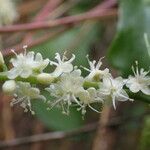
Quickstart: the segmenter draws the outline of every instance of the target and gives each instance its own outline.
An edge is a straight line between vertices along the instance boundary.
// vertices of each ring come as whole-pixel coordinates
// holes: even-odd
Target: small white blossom
[[[16,89],[16,82],[13,80],[8,80],[7,82],[6,80],[2,87],[3,92],[7,94],[13,94]]]
[[[91,106],[92,103],[96,103],[101,102],[102,104],[103,100],[99,97],[98,98],[97,92],[95,88],[91,87],[91,88],[86,89],[88,90],[83,90],[78,94],[80,101],[80,102],[82,106],[77,110],[80,110],[81,108],[83,116],[86,112],[86,108],[87,106],[93,110],[97,112],[100,112],[98,111]]]
[[[83,82],[84,80],[82,76],[81,78],[81,71],[78,69],[70,73],[65,73],[61,75],[60,80],[56,83],[51,84],[49,88],[46,88],[47,92],[48,90],[52,96],[56,98],[55,102],[52,104],[52,108],[53,107],[58,104],[58,105],[62,107],[63,113],[69,114],[69,106],[73,103],[77,103],[75,104],[81,105],[78,99],[77,100],[78,94],[83,90]],[[67,106],[67,108],[64,107]]]
[[[17,82],[16,88],[14,96],[15,98],[11,101],[10,105],[12,106],[18,103],[19,103],[22,108],[24,108],[24,110],[26,113],[29,109],[33,115],[34,113],[34,111],[32,111],[31,106],[31,99],[41,99],[45,101],[46,100],[44,96],[42,95],[40,95],[40,90],[38,88],[32,87],[31,87],[30,83],[26,82]]]
[[[110,76],[109,69],[107,68],[103,70],[100,70],[101,64],[102,66],[102,60],[101,62],[102,58],[101,57],[97,63],[96,62],[95,60],[91,61],[89,59],[87,55],[88,62],[90,67],[90,69],[83,67],[86,71],[90,72],[88,76],[86,77],[88,80],[92,80],[99,81],[105,77],[106,77]]]
[[[8,78],[10,79],[14,79],[19,76],[23,78],[27,78],[33,74],[34,73],[38,72],[42,72],[48,64],[49,63],[49,59],[47,59],[43,60],[42,55],[39,53],[38,52],[35,56],[35,53],[33,51],[29,52],[26,54],[26,50],[25,48],[27,47],[24,47],[25,51],[23,55],[23,53],[17,55],[16,53],[15,56],[16,54],[16,58],[13,58],[9,61],[12,63],[13,67],[9,72],[8,70]]]
[[[52,61],[50,61],[51,66],[52,65],[55,65],[56,67],[55,71],[53,73],[54,76],[57,77],[61,75],[63,73],[68,73],[72,71],[73,69],[72,61],[75,59],[75,55],[72,55],[72,57],[69,61],[65,56],[65,53],[62,58],[62,60],[59,53],[54,54],[56,55],[55,58],[58,62],[59,63]]]
[[[144,70],[142,67],[139,72],[138,67],[139,66],[136,66],[136,70],[133,68],[132,67],[134,74],[134,76],[129,76],[128,81],[127,79],[126,85],[130,90],[131,92],[136,93],[140,91],[142,91],[144,94],[149,95],[150,95],[150,77],[148,75],[149,72],[144,71]]]
[[[112,78],[104,78],[102,83],[100,85],[100,89],[98,90],[98,94],[104,101],[106,100],[110,100],[111,98],[114,107],[116,110],[116,101],[122,101],[133,100],[129,98],[127,93],[126,92],[123,88],[124,84],[125,84],[122,78],[120,77],[119,77],[114,79]]]

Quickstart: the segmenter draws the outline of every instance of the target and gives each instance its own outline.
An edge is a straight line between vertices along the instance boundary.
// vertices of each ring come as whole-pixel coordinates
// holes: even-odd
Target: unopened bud
[[[13,94],[16,88],[16,82],[13,80],[9,80],[5,82],[2,87],[3,92],[9,94]]]
[[[37,76],[37,80],[42,84],[48,84],[52,83],[55,79],[55,77],[54,77],[50,74],[46,73],[42,73]]]

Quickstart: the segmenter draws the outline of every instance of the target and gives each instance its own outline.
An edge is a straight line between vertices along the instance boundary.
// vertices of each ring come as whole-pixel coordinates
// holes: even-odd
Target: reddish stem
[[[48,29],[54,27],[65,25],[77,23],[87,20],[99,19],[103,20],[105,19],[109,19],[113,17],[116,17],[117,13],[117,11],[116,9],[112,9],[108,10],[104,9],[104,10],[88,12],[78,15],[71,16],[65,17],[58,19],[52,20],[52,21],[29,23],[17,25],[14,25],[3,27],[0,28],[0,33],[9,33],[23,31],[30,31],[42,29]]]
[[[42,21],[46,18],[48,14],[52,12],[61,2],[63,0],[49,0],[45,6],[43,8],[34,19],[34,21],[39,22],[37,21]]]
[[[62,0],[54,0],[56,1],[49,0],[46,4],[35,17],[33,21],[34,22],[39,22],[45,20],[48,14],[52,12],[57,6],[58,5],[60,4]],[[23,43],[29,42],[32,41],[33,35],[33,33],[31,32],[27,34],[26,35],[24,38]]]
[[[22,51],[23,50],[22,46],[23,48],[23,45],[28,45],[28,48],[31,48],[35,46],[39,45],[44,42],[50,39],[53,39],[58,35],[62,33],[68,29],[69,28],[63,28],[59,30],[52,33],[53,32],[46,34],[46,35],[39,38],[35,40],[19,44],[10,48],[4,49],[2,52],[4,56],[8,56],[12,54],[11,48],[12,49],[16,50],[14,51],[18,53]]]
[[[101,3],[91,10],[98,11],[100,10],[112,8],[117,5],[117,0],[108,0],[104,1],[103,3]]]

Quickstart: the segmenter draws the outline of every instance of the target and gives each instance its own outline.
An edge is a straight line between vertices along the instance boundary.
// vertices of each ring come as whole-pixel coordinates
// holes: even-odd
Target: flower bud
[[[4,62],[4,59],[2,54],[0,50],[0,66],[3,66]]]
[[[55,79],[51,74],[46,73],[42,73],[37,76],[37,80],[42,84],[48,84],[52,83]]]
[[[2,87],[3,92],[7,94],[13,94],[16,88],[16,82],[13,80],[9,80],[5,82]]]

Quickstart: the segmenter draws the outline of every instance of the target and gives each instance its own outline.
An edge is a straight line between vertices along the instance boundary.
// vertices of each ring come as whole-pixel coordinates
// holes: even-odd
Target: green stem
[[[145,95],[141,93],[138,93],[134,94],[130,92],[129,96],[132,98],[134,98],[136,100],[144,102],[150,104],[150,96]]]
[[[128,94],[130,98],[140,101],[145,102],[150,104],[150,96],[146,95],[141,92],[135,93],[130,92],[129,89],[125,89]]]
[[[141,93],[140,92],[135,94],[131,92],[127,89],[126,90],[128,94],[131,98],[145,102],[150,104],[150,96],[147,96]],[[17,78],[13,80],[18,81],[28,82],[32,84],[37,84],[46,85],[44,84],[43,84],[38,81],[36,76],[29,76],[31,77],[25,78],[17,77]],[[96,82],[85,81],[83,85],[84,88],[86,89],[91,87],[95,87],[93,88],[97,89],[99,88],[99,84],[100,83]],[[0,75],[0,81],[5,82],[3,81],[11,80],[7,77],[6,72],[1,72]],[[53,82],[53,83],[57,81],[57,80],[56,78]]]
[[[36,76],[31,76],[27,78],[16,77],[18,78],[14,79],[16,81],[20,81],[29,82],[33,84],[39,84],[39,82],[37,80]],[[1,72],[0,75],[0,81],[3,82],[9,80],[11,80],[7,77],[6,72]]]
[[[100,88],[99,87],[99,86],[98,82],[95,82],[85,81],[83,85],[84,88],[88,88],[93,87],[96,89]]]
[[[7,65],[5,64],[4,63],[2,67],[4,72],[8,71]]]
[[[31,76],[27,78],[16,77],[18,78],[14,79],[16,81],[30,82],[32,84],[43,84],[38,81],[36,76]],[[97,89],[99,88],[98,82],[93,82],[85,81],[83,85],[84,88],[88,88],[93,87]],[[11,80],[7,77],[6,72],[1,72],[0,75],[0,81],[4,81]],[[57,80],[52,81],[54,82]]]
[[[0,81],[4,81],[8,80],[8,77],[7,77],[5,72],[1,72],[0,75]]]

